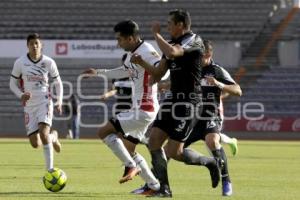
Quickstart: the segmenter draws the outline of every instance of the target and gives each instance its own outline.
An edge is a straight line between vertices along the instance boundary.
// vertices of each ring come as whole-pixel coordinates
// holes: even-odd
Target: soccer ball
[[[43,178],[43,181],[45,188],[52,192],[57,192],[61,190],[65,187],[67,181],[67,177],[64,171],[58,168],[52,168],[54,169],[49,169],[46,173]]]

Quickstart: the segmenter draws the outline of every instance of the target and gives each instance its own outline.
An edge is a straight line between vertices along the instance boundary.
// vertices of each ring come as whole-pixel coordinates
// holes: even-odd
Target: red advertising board
[[[224,126],[224,130],[227,131],[245,131],[258,132],[262,132],[266,131],[268,132],[272,131],[277,132],[300,132],[300,118],[269,118],[267,117],[260,120],[249,120],[245,119],[237,120],[231,120],[225,121]]]

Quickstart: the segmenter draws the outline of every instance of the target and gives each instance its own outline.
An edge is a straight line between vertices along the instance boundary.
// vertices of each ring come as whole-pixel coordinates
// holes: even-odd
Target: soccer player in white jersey
[[[141,55],[146,63],[156,66],[160,60],[160,56],[159,55],[152,45],[140,39],[138,26],[133,20],[125,20],[115,25],[114,30],[118,45],[128,53],[122,66],[111,70],[105,69],[92,69],[85,70],[84,74],[99,74],[107,76],[108,78],[115,79],[130,77],[133,83],[132,94],[132,108],[127,111],[122,111],[110,120],[106,122],[106,124],[98,130],[98,135],[104,142],[122,162],[125,166],[125,171],[123,176],[118,182],[123,183],[131,179],[140,172],[140,175],[146,182],[151,189],[156,190],[160,189],[160,184],[149,168],[144,158],[139,154],[135,150],[136,145],[141,142],[149,125],[153,122],[159,108],[157,97],[157,85],[150,85],[150,76],[140,65],[132,63],[131,60],[132,55],[137,54]]]
[[[45,161],[47,170],[53,168],[53,147],[56,152],[60,152],[61,148],[61,144],[58,140],[57,131],[49,132],[52,124],[53,110],[53,103],[49,91],[48,76],[51,76],[54,82],[57,96],[57,101],[55,106],[60,115],[62,111],[62,103],[63,89],[57,66],[54,60],[42,54],[42,43],[39,34],[35,33],[28,35],[27,40],[28,53],[22,56],[15,61],[11,74],[10,83],[10,88],[15,95],[20,98],[24,108],[26,132],[31,144],[33,148],[37,148],[43,145]]]

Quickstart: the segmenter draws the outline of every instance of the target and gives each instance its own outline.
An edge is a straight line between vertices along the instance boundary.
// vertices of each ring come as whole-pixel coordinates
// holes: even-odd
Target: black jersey
[[[201,76],[201,59],[204,52],[204,45],[201,37],[191,32],[189,32],[175,40],[168,42],[173,45],[180,44],[184,50],[184,55],[173,59],[167,59],[167,65],[170,72],[171,87],[170,90],[173,98],[180,101],[188,101],[192,103],[197,103],[201,101],[201,84],[200,86],[201,79],[200,74]]]
[[[202,116],[205,117],[220,117],[220,109],[219,111],[220,103],[221,99],[220,98],[222,92],[220,88],[216,86],[212,86],[208,84],[205,78],[209,76],[213,77],[218,81],[227,85],[231,85],[235,84],[235,82],[227,71],[222,67],[216,64],[212,61],[211,64],[202,68],[201,77],[202,97],[203,105],[203,111]]]

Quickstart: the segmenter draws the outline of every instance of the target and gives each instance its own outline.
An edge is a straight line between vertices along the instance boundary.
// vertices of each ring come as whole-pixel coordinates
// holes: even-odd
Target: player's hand
[[[23,95],[21,97],[22,104],[25,106],[27,101],[32,97],[30,96],[32,96],[30,92],[27,92],[23,93]]]
[[[85,75],[97,75],[97,70],[93,68],[89,68],[85,70],[80,74]]]
[[[157,21],[153,21],[152,23],[152,27],[151,27],[153,35],[154,34],[159,34],[161,30],[160,31],[161,27],[160,29],[160,23]]]
[[[138,54],[135,53],[131,56],[130,61],[131,62],[135,64],[139,64],[140,65],[143,61],[142,56]]]
[[[207,83],[212,86],[216,86],[219,82],[213,77],[211,76],[207,76],[206,79]]]
[[[60,104],[56,104],[55,107],[55,109],[59,115],[62,115],[62,105]]]

